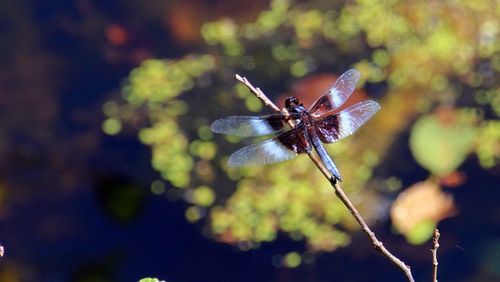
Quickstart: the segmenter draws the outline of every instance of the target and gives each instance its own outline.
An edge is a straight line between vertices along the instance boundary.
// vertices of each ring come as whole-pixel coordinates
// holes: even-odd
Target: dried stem
[[[405,274],[409,282],[414,282],[410,267],[400,260],[390,252],[386,249],[382,242],[378,239],[373,231],[369,227],[348,197],[343,190],[340,185],[336,178],[330,175],[330,174],[316,156],[309,152],[309,156],[330,182],[335,191],[335,193],[338,197],[343,203],[354,217],[364,232],[368,237],[372,243],[373,247],[380,253],[385,256]]]
[[[378,240],[373,231],[368,226],[364,220],[343,190],[334,176],[333,177],[320,160],[318,156],[311,152],[308,154],[315,164],[329,181],[334,189],[336,194],[354,217],[370,240],[371,240],[373,247],[380,253],[386,257],[405,274],[409,282],[413,282],[415,281],[412,275],[410,267],[396,257],[385,248],[381,241]],[[259,88],[255,88],[247,79],[236,74],[234,77],[248,87],[257,97],[263,101],[265,105],[270,106],[273,110],[287,114],[287,111],[280,111],[278,107],[268,99],[264,93]],[[437,270],[437,260],[435,266]]]
[[[335,190],[336,195],[337,195],[355,218],[362,228],[362,229],[371,241],[373,246],[377,251],[385,256],[405,274],[409,282],[414,282],[410,267],[400,260],[385,248],[382,242],[378,240],[375,234],[368,226],[347,196],[344,192],[335,178],[330,178],[330,181]]]
[[[438,264],[437,255],[437,251],[440,245],[439,244],[440,233],[438,229],[436,228],[434,231],[434,232],[432,240],[433,244],[431,249],[433,261],[433,282],[438,282],[437,277]]]
[[[270,107],[275,111],[277,112],[281,112],[281,111],[273,102],[269,100],[265,94],[257,87],[257,88],[252,85],[246,78],[247,77],[242,77],[236,73],[235,78],[246,86],[251,90],[251,92],[255,94],[257,98],[258,98],[263,101],[264,104]]]

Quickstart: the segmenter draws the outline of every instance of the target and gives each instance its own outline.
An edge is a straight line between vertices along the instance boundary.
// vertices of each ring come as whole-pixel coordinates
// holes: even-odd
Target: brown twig
[[[433,282],[438,282],[437,277],[438,264],[437,255],[437,251],[440,245],[439,244],[440,233],[438,229],[436,228],[434,231],[434,232],[432,240],[433,244],[431,249],[433,261]]]
[[[275,111],[278,112],[282,112],[273,102],[269,100],[265,94],[257,87],[257,88],[252,85],[246,78],[237,74],[236,73],[235,78],[249,88],[254,95],[258,98],[263,101],[264,104],[270,107]]]
[[[373,231],[368,226],[364,220],[343,190],[334,176],[331,175],[317,156],[311,152],[308,154],[315,164],[329,181],[334,189],[336,194],[354,217],[365,233],[371,241],[374,248],[380,253],[386,257],[405,274],[409,282],[413,282],[415,281],[412,275],[410,267],[396,257],[385,248],[381,241],[378,240]],[[273,110],[287,114],[286,112],[280,111],[278,107],[268,99],[264,93],[259,88],[255,88],[247,79],[236,74],[234,77],[248,87],[256,96],[264,102],[264,104],[270,106]],[[436,266],[437,268],[437,261]]]
[[[330,178],[331,183],[335,190],[336,195],[337,195],[355,218],[362,228],[362,229],[371,241],[373,246],[377,251],[385,256],[405,274],[409,282],[414,282],[410,267],[403,262],[386,249],[382,242],[378,240],[375,234],[368,226],[345,193],[344,192],[335,178]]]
[[[403,271],[407,278],[409,282],[414,282],[410,267],[403,262],[386,249],[382,242],[376,237],[375,233],[371,230],[353,204],[343,190],[338,182],[335,177],[331,176],[330,174],[316,156],[309,152],[309,156],[330,182],[335,191],[335,193],[338,197],[343,203],[354,217],[364,232],[370,239],[375,250],[387,257],[388,259],[402,271]]]

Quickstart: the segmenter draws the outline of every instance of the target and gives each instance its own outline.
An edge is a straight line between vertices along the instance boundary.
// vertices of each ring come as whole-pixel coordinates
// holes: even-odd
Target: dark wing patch
[[[315,127],[316,133],[320,139],[323,143],[332,143],[337,141],[340,139],[339,134],[339,121],[337,113],[332,115],[328,116],[316,122],[315,123]]]
[[[314,125],[317,133],[323,143],[333,143],[352,134],[375,114],[380,108],[379,104],[371,100],[367,100],[353,105],[346,109],[340,112],[320,118],[314,121]]]
[[[307,136],[306,133],[305,125],[302,124],[291,130],[283,133],[275,137],[281,144],[290,150],[298,154],[310,152],[311,150],[311,145]]]

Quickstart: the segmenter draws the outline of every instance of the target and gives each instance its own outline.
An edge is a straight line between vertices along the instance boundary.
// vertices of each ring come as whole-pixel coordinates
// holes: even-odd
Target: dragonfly
[[[243,138],[276,134],[274,137],[239,149],[228,158],[228,167],[235,167],[270,164],[289,160],[305,153],[309,154],[315,150],[321,162],[335,180],[342,181],[339,170],[323,145],[336,142],[352,134],[367,121],[381,108],[377,102],[370,100],[365,100],[339,111],[353,92],[360,78],[360,73],[354,69],[350,69],[341,75],[331,87],[307,109],[297,98],[292,96],[285,99],[284,105],[286,110],[280,113],[261,116],[232,116],[216,120],[211,125],[211,130],[216,133],[239,136]]]

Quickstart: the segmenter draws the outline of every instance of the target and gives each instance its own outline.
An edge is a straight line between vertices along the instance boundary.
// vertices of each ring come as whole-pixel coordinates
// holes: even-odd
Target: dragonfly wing
[[[231,167],[237,167],[251,165],[259,165],[279,162],[295,158],[298,154],[290,150],[283,145],[276,139],[270,139],[265,141],[264,141],[242,148],[231,155],[228,161],[228,165]]]
[[[325,143],[333,143],[352,134],[375,114],[380,109],[380,105],[374,101],[368,100],[353,105],[350,107],[338,113],[333,114],[320,119],[315,122],[316,133],[317,133],[321,141]]]
[[[341,75],[328,91],[315,102],[309,111],[312,116],[318,117],[325,113],[338,108],[346,102],[346,101],[353,92],[358,82],[360,77],[360,73],[355,69],[350,69]]]
[[[283,133],[273,138],[242,148],[231,155],[228,161],[228,165],[231,167],[237,167],[251,165],[259,165],[280,162],[295,158],[298,154],[307,152],[311,150],[311,147],[305,134],[305,130],[303,126],[300,126],[292,130]]]
[[[283,129],[287,125],[284,116],[280,115],[270,115],[261,117],[253,116],[234,116],[228,117],[214,121],[211,126],[211,130],[216,133],[232,135],[243,137],[259,136],[271,134]]]

